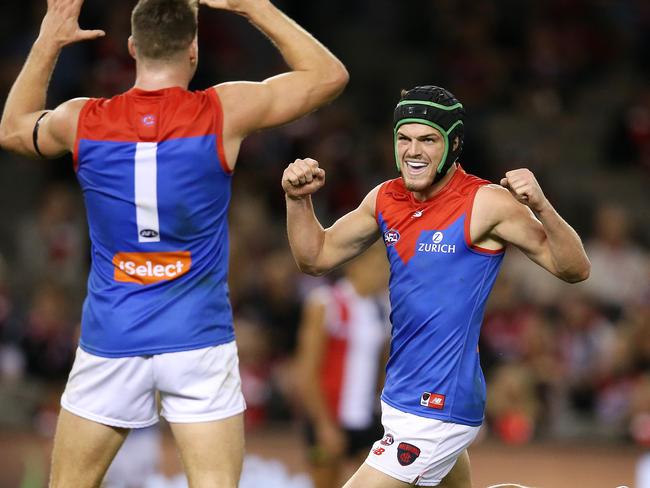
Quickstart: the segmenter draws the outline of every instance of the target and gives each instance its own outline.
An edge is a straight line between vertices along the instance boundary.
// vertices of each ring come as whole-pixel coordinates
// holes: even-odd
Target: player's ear
[[[196,36],[190,45],[189,50],[190,62],[192,65],[196,65],[198,61],[198,41]]]
[[[135,59],[136,59],[136,54],[135,43],[133,37],[134,36],[129,36],[127,43],[128,47],[128,51],[131,56]]]
[[[453,141],[452,147],[452,151],[456,151],[458,149],[460,142],[460,138],[457,136],[456,136]]]

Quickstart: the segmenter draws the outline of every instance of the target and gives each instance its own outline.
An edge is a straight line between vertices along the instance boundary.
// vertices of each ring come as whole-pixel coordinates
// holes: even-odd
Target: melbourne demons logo
[[[389,247],[393,246],[400,240],[400,236],[399,232],[395,229],[390,229],[384,233],[384,241],[386,246]]]
[[[155,116],[151,114],[146,114],[148,115],[143,116],[142,121],[143,125],[147,126],[148,127],[154,126],[156,122],[156,120]]]
[[[398,446],[397,453],[397,458],[399,463],[403,466],[407,466],[413,463],[419,456],[421,452],[419,448],[411,444],[405,442],[401,442]]]

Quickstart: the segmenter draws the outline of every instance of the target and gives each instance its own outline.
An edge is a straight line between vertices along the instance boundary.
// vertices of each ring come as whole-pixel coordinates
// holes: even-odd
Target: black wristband
[[[33,145],[36,152],[41,158],[45,159],[45,157],[41,152],[38,145],[38,133],[40,125],[42,120],[49,112],[50,111],[45,111],[40,115],[35,124],[33,131]]]

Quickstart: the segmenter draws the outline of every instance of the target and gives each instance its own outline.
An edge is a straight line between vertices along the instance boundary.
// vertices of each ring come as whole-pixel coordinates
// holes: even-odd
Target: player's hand
[[[47,12],[42,22],[39,35],[39,39],[49,43],[58,48],[80,41],[96,39],[105,35],[105,32],[101,30],[84,30],[79,27],[78,20],[81,8],[84,0],[47,0]]]
[[[345,452],[346,446],[346,439],[342,429],[338,426],[329,422],[316,426],[316,437],[318,448],[322,450],[322,454],[328,459],[333,459],[341,456]]]
[[[314,159],[307,158],[305,159],[297,159],[286,168],[282,177],[282,186],[285,192],[290,198],[297,199],[303,198],[314,193],[324,185],[325,181],[325,172]]]
[[[520,202],[531,208],[534,212],[538,213],[542,211],[547,202],[546,198],[542,190],[533,173],[529,170],[524,168],[508,171],[505,175],[505,177],[501,179],[500,184],[509,190],[514,197]]]
[[[211,8],[226,10],[242,14],[247,14],[249,13],[263,4],[268,4],[269,0],[199,0],[199,4],[205,5]]]

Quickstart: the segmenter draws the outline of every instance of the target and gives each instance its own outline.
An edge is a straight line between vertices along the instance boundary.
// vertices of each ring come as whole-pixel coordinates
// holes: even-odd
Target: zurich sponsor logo
[[[399,241],[400,237],[400,236],[399,232],[395,229],[390,229],[384,233],[384,241],[386,246],[389,247],[393,246]]]
[[[455,253],[456,251],[456,244],[443,244],[444,236],[443,232],[435,231],[431,239],[432,243],[430,242],[422,242],[418,243],[417,252],[438,253],[444,253],[442,254]]]

